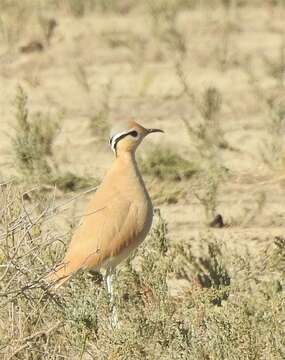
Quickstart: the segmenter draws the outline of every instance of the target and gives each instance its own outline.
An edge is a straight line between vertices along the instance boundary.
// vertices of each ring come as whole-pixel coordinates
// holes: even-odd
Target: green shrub
[[[51,183],[55,184],[58,188],[59,189],[65,191],[70,191],[75,192],[84,189],[88,187],[97,185],[98,181],[96,179],[92,178],[83,177],[76,175],[71,172],[67,172],[60,175],[56,175],[51,179]]]
[[[48,159],[52,154],[52,145],[59,128],[59,124],[58,121],[52,120],[49,115],[45,115],[38,113],[29,120],[29,114],[27,106],[27,96],[23,89],[19,86],[17,93],[15,105],[16,107],[16,119],[15,134],[12,140],[12,151],[16,166],[23,177],[31,177],[34,179],[41,179],[51,172],[51,168]]]
[[[93,185],[97,185],[98,181],[96,179],[88,178],[68,172],[59,172],[57,169],[58,167],[54,159],[53,144],[59,130],[59,120],[54,120],[49,114],[37,113],[33,115],[29,114],[27,103],[28,99],[26,94],[23,89],[19,87],[17,93],[15,105],[16,107],[16,118],[15,133],[12,139],[12,143],[11,150],[15,166],[19,176],[19,181],[26,183],[38,183],[44,185],[56,185],[60,190],[67,191],[75,191]]]
[[[152,151],[148,152],[147,157],[141,160],[141,168],[142,172],[146,175],[152,176],[161,180],[180,181],[184,179],[189,179],[197,171],[197,167],[189,161],[183,158],[179,155],[169,148],[165,147],[155,147]]]

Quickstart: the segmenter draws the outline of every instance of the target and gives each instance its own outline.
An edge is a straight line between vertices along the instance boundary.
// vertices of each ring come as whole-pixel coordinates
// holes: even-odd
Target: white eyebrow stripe
[[[134,130],[129,130],[122,132],[115,135],[110,139],[110,144],[113,151],[114,152],[116,152],[116,144],[119,140],[120,138],[125,136],[129,134],[129,133],[133,131]]]

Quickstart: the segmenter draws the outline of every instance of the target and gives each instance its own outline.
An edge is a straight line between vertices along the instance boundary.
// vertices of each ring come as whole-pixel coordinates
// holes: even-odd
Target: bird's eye
[[[134,130],[130,132],[129,135],[131,135],[131,136],[136,138],[138,136],[138,132]]]

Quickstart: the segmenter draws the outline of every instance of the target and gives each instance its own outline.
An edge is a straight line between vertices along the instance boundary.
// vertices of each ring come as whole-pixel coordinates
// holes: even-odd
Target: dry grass
[[[284,263],[285,242],[283,238],[276,238],[272,245],[264,247],[254,260],[249,254],[241,255],[229,250],[221,239],[213,240],[210,232],[200,240],[199,250],[194,251],[185,243],[172,243],[167,231],[167,226],[160,213],[156,212],[156,221],[151,235],[132,260],[128,261],[117,274],[115,290],[120,322],[120,328],[110,330],[108,299],[101,278],[95,275],[79,274],[71,281],[60,294],[51,294],[42,280],[49,267],[61,257],[66,239],[53,231],[47,232],[43,230],[53,209],[52,203],[48,204],[43,212],[37,214],[37,204],[26,205],[21,192],[11,185],[1,188],[1,203],[5,205],[1,212],[1,285],[0,294],[1,300],[0,323],[1,340],[0,347],[3,359],[35,359],[88,358],[105,359],[111,356],[117,359],[173,359],[204,358],[215,359],[228,358],[239,359],[244,357],[256,359],[281,359],[284,355],[284,297],[282,291],[285,270]],[[173,293],[173,284],[186,283],[183,290]]]

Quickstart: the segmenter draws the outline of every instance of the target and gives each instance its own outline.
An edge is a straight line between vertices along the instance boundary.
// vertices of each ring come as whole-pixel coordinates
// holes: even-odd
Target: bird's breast
[[[150,199],[146,196],[140,200],[136,201],[134,201],[132,205],[134,210],[134,215],[136,226],[137,232],[138,242],[141,242],[146,236],[150,229],[152,223],[153,215],[153,207]]]
[[[128,174],[118,185],[120,188],[119,192],[123,195],[130,204],[130,210],[128,215],[129,217],[128,222],[133,224],[133,229],[131,237],[133,238],[132,241],[139,243],[144,240],[150,229],[152,223],[153,215],[153,208],[151,200],[141,176],[137,169],[133,169],[135,170]]]

